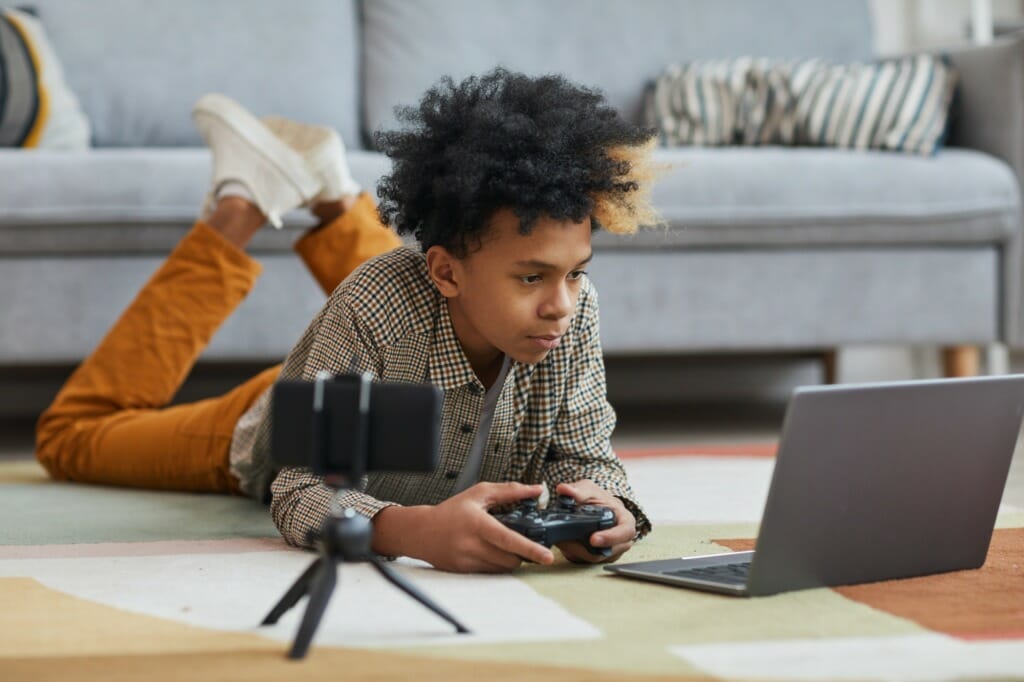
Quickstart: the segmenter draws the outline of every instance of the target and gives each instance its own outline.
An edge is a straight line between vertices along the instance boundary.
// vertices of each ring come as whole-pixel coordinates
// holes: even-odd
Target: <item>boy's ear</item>
[[[453,298],[459,294],[459,278],[458,273],[459,269],[457,260],[448,250],[441,246],[436,245],[429,248],[426,253],[426,257],[429,275],[437,287],[440,293],[447,298]]]

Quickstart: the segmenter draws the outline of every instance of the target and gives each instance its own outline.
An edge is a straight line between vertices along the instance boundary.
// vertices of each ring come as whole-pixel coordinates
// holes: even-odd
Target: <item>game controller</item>
[[[592,533],[615,526],[615,514],[610,508],[596,505],[586,505],[578,506],[572,497],[560,495],[554,503],[545,509],[538,509],[537,499],[522,500],[511,512],[495,514],[495,518],[509,528],[547,547],[568,541],[579,541],[593,555],[607,557],[611,555],[611,548],[597,548],[590,545],[589,538]]]

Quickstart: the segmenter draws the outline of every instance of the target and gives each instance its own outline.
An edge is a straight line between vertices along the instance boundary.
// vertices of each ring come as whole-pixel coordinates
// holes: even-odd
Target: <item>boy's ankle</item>
[[[252,237],[266,222],[266,218],[256,205],[244,198],[238,196],[230,195],[218,200],[216,206],[205,222],[212,228],[221,234],[233,244],[243,249],[248,244]]]
[[[314,204],[310,207],[311,212],[321,221],[322,226],[337,219],[352,208],[358,202],[359,195],[347,195],[337,200],[327,201],[321,201]]]

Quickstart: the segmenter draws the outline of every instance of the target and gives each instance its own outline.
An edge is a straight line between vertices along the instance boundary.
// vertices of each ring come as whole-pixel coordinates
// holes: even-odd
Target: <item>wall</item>
[[[968,42],[971,8],[971,0],[871,0],[872,11],[875,19],[876,51],[881,55],[960,44]],[[1016,20],[1024,18],[1024,4],[1019,0],[992,0],[993,15],[997,22],[1001,20]]]

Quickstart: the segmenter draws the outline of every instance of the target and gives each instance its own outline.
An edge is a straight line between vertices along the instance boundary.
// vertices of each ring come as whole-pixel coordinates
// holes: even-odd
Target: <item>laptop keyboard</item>
[[[665,571],[664,575],[669,575],[730,584],[741,585],[746,584],[751,562],[738,562],[718,565],[669,571]]]

